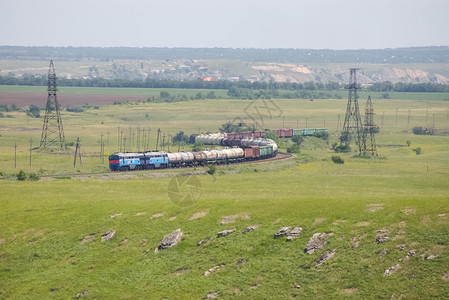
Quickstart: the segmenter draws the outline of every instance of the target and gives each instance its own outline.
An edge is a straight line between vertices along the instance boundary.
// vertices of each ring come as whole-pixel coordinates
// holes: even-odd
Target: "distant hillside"
[[[242,49],[220,48],[98,48],[90,47],[84,48],[62,47],[26,47],[0,46],[0,76],[16,77],[45,76],[50,58],[54,60],[57,73],[60,78],[77,79],[91,79],[96,78],[130,80],[154,79],[159,80],[196,80],[202,77],[211,77],[215,80],[277,82],[329,82],[348,83],[349,68],[358,67],[363,69],[359,76],[359,83],[393,82],[449,84],[449,47],[424,47],[374,50],[319,50],[297,49]]]
[[[16,59],[45,60],[51,59],[66,60],[86,59],[109,60],[121,59],[148,60],[203,59],[201,60],[216,59],[239,60],[251,62],[306,63],[389,63],[393,64],[416,63],[449,63],[449,47],[445,46],[435,47],[420,47],[389,49],[362,50],[334,50],[324,49],[320,50],[306,49],[276,49],[232,48],[148,48],[114,47],[105,48],[95,47],[34,47],[0,46],[0,59]]]

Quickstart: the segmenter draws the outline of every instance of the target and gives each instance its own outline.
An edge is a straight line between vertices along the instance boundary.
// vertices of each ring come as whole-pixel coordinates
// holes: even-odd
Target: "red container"
[[[244,153],[245,159],[256,159],[260,157],[260,153],[259,148],[258,146],[252,146],[252,147],[244,149]]]
[[[254,137],[259,138],[265,137],[264,136],[265,132],[263,131],[255,131],[254,133]]]
[[[227,138],[229,139],[233,139],[238,138],[238,133],[227,133]]]

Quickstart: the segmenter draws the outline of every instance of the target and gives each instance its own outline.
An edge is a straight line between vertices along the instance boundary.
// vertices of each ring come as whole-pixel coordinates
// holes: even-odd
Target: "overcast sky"
[[[264,0],[120,0],[0,0],[0,45],[39,46],[87,46],[178,47],[287,48],[332,49],[373,49],[418,46],[449,46],[449,0]]]

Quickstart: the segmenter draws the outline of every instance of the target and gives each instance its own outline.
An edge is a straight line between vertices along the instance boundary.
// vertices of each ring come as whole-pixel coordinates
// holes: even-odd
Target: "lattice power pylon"
[[[358,102],[358,94],[357,92],[359,88],[357,82],[356,74],[359,69],[357,68],[350,68],[350,82],[348,88],[349,93],[346,113],[342,133],[340,139],[342,145],[348,147],[348,146],[353,136],[359,148],[359,154],[361,154],[362,139],[363,127],[360,115],[359,107]]]
[[[40,144],[40,148],[45,148],[51,146],[57,146],[61,148],[65,148],[65,140],[61,116],[60,113],[60,106],[58,101],[56,83],[57,78],[52,60],[50,63],[48,74],[48,95],[44,120]]]
[[[374,155],[377,156],[377,151],[374,133],[376,126],[374,122],[374,112],[371,97],[369,96],[366,103],[365,112],[365,118],[363,126],[362,150],[364,154]]]

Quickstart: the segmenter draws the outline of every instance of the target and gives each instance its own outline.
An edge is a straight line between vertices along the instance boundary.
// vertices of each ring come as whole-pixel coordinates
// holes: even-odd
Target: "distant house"
[[[198,80],[205,81],[214,81],[214,78],[212,77],[201,77],[199,78],[198,79]]]

